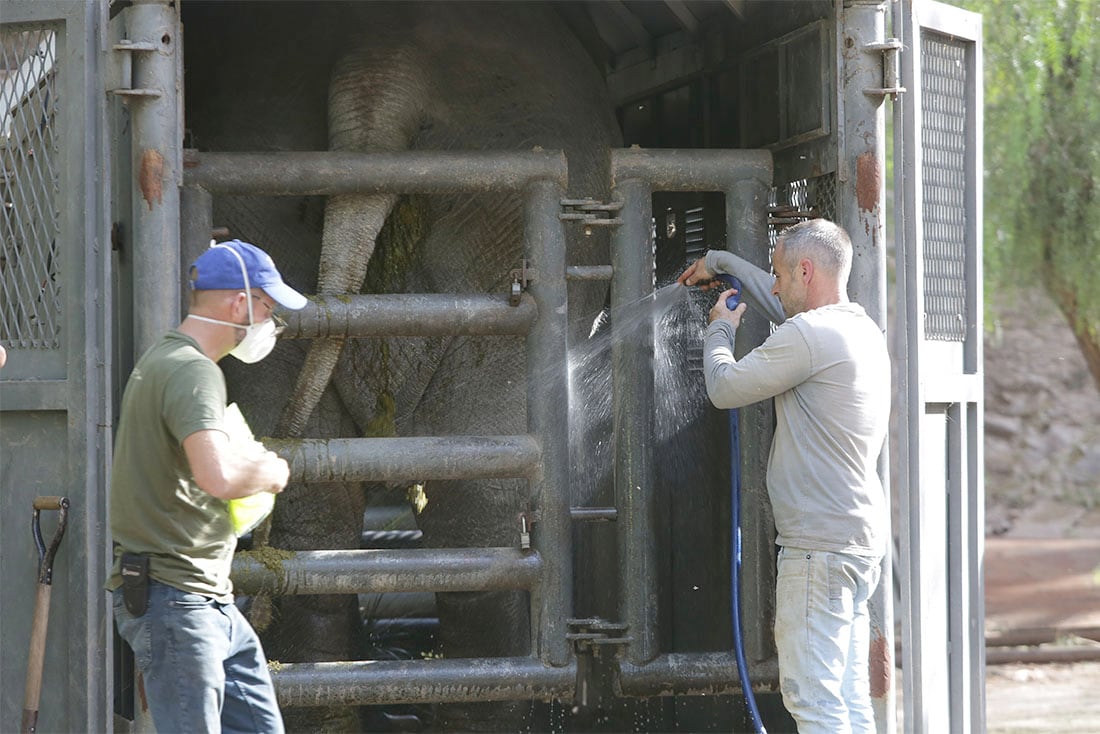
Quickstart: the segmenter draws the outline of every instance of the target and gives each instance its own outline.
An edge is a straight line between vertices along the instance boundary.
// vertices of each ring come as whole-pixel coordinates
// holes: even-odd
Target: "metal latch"
[[[114,94],[125,97],[161,97],[161,92],[156,89],[140,88],[136,89],[132,88],[133,68],[133,54],[139,52],[143,53],[154,52],[158,50],[157,44],[149,42],[135,42],[123,39],[113,46],[112,50],[121,52],[121,78],[119,88],[108,90]]]
[[[895,100],[897,95],[907,90],[901,86],[900,67],[900,53],[903,47],[902,42],[896,38],[891,38],[881,43],[874,43],[865,45],[864,50],[870,53],[881,53],[883,57],[883,87],[864,89],[864,93],[869,96],[877,96],[891,95]]]
[[[521,267],[510,271],[509,276],[512,281],[509,296],[509,302],[511,306],[515,307],[519,306],[522,292],[527,289],[528,285],[535,280],[537,275],[536,270],[530,267],[528,262],[525,258],[521,263]]]
[[[562,212],[558,216],[563,221],[579,221],[583,223],[585,235],[592,235],[594,226],[616,226],[622,223],[622,219],[614,215],[622,209],[622,202],[614,202],[606,203],[590,198],[582,199],[561,199]]]
[[[572,642],[576,653],[577,667],[574,705],[584,708],[593,703],[600,704],[600,700],[590,701],[594,693],[598,700],[601,691],[610,690],[610,680],[613,674],[613,658],[620,647],[632,642],[633,638],[625,634],[629,628],[626,624],[611,622],[598,618],[567,619],[568,630],[565,638]],[[608,650],[611,654],[605,655]]]
[[[539,519],[539,511],[526,511],[519,514],[520,526],[520,548],[525,551],[531,549],[531,531],[534,525]]]

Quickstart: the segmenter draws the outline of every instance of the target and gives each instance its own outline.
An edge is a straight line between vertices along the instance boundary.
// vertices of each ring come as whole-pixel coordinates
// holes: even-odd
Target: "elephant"
[[[531,3],[222,3],[184,2],[187,144],[208,151],[476,151],[563,150],[569,163],[568,196],[608,196],[610,150],[621,145],[621,135],[602,75],[553,6]],[[524,343],[521,337],[286,340],[259,366],[224,365],[231,398],[240,404],[257,435],[277,437],[349,437],[518,434],[526,432]],[[306,293],[505,293],[522,255],[522,198],[519,194],[479,193],[430,196],[395,194],[279,198],[224,196],[215,199],[214,224],[269,251],[291,285]],[[528,505],[522,480],[428,482],[418,522],[427,547],[518,546],[518,514]],[[400,502],[405,487],[292,483],[275,505],[268,543],[289,550],[358,548],[366,505]],[[526,597],[520,592],[438,594],[439,652],[448,657],[514,656],[530,653]],[[276,601],[263,637],[269,657],[283,661],[355,660],[360,613],[354,596],[285,598]],[[442,706],[435,724],[442,730],[516,730],[520,706],[478,705]],[[606,301],[606,284],[588,282],[569,284],[570,339],[582,340]],[[569,233],[567,261],[572,264],[607,263],[607,235],[585,236],[579,229]],[[299,727],[316,729],[316,715]]]

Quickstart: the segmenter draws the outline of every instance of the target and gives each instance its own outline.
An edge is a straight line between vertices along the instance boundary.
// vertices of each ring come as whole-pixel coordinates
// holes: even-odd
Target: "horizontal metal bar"
[[[661,655],[643,666],[634,665],[624,659],[620,661],[620,677],[621,693],[627,696],[740,694],[741,690],[736,660],[732,652],[708,652],[704,653],[676,653]],[[773,657],[750,665],[750,678],[755,689],[770,689],[778,684],[778,663]]]
[[[0,381],[0,412],[28,411],[67,410],[69,406],[69,385],[66,379],[15,379]]]
[[[639,179],[649,182],[654,190],[673,191],[726,191],[736,182],[748,179],[759,180],[771,184],[773,173],[771,152],[759,150],[662,150],[631,148],[612,150],[612,175],[615,183],[631,179]]]
[[[452,336],[525,335],[538,314],[534,301],[528,294],[523,294],[517,306],[511,306],[506,295],[391,294],[379,295],[333,296],[314,295],[302,311],[279,311],[288,324],[282,338],[366,337],[387,336]]]
[[[575,521],[614,521],[618,519],[618,512],[617,508],[611,507],[606,508],[600,507],[572,507],[570,510],[571,519]]]
[[[187,150],[184,157],[184,185],[200,187],[212,193],[267,195],[327,195],[353,193],[448,193],[466,191],[521,190],[533,180],[547,179],[566,186],[567,170],[564,154],[560,151],[494,152],[482,151],[469,152],[415,151],[364,153],[321,151],[316,152],[210,153]]]
[[[610,265],[595,265],[593,266],[567,266],[566,271],[566,277],[570,280],[610,280],[613,276],[613,267]]]
[[[515,478],[529,477],[541,461],[541,451],[537,440],[529,435],[507,436],[469,436],[337,439],[261,439],[264,445],[289,462],[292,480],[306,483],[372,481]]]
[[[361,661],[283,664],[274,668],[272,675],[280,705],[286,707],[311,706],[346,706],[456,702],[570,699],[574,693],[576,669],[573,663],[558,668],[547,667],[534,658],[487,658],[483,659],[438,659],[415,661]]]
[[[245,551],[236,553],[232,568],[232,578],[236,592],[246,594],[268,593],[274,595],[481,591],[531,589],[537,581],[541,560],[537,553],[515,548],[289,551],[266,548],[259,552]]]

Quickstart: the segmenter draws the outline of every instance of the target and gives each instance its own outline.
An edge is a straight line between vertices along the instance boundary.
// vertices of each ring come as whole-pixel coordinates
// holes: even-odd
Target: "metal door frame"
[[[896,209],[898,257],[898,320],[908,328],[899,345],[899,492],[902,509],[902,650],[906,732],[982,732],[985,727],[984,676],[985,670],[983,556],[984,542],[982,320],[983,306],[981,248],[982,184],[982,141],[981,16],[929,0],[906,0],[895,14],[906,52],[902,57],[902,84],[907,90],[895,107]],[[961,135],[963,170],[948,171],[961,179],[962,202],[948,204],[963,210],[965,221],[956,243],[965,257],[963,302],[957,337],[927,337],[925,319],[930,301],[926,291],[926,226],[945,221],[942,202],[925,202],[925,154],[957,139],[957,132],[925,145],[923,139],[926,89],[923,73],[925,39],[957,48],[965,116]],[[938,180],[930,186],[949,186]]]
[[[59,284],[58,347],[9,347],[8,364],[0,372],[0,408],[3,418],[0,443],[0,516],[4,558],[0,595],[4,664],[0,718],[14,722],[22,706],[26,657],[38,559],[30,533],[31,501],[35,495],[67,495],[70,501],[68,528],[56,557],[39,726],[44,730],[108,730],[112,727],[109,688],[111,662],[105,637],[110,624],[108,596],[102,589],[109,553],[104,524],[111,441],[111,339],[109,189],[106,102],[99,80],[103,78],[107,21],[107,3],[43,0],[34,3],[0,1],[3,24],[53,28],[56,33],[58,175],[56,183],[58,226],[55,236]],[[52,532],[50,512],[42,514],[43,533]]]

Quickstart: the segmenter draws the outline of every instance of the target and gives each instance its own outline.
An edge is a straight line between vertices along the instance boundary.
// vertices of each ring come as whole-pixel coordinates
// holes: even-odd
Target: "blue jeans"
[[[143,677],[145,694],[158,734],[213,732],[258,732],[282,734],[284,729],[267,663],[257,635],[233,603],[223,604],[201,595],[181,591],[173,587],[150,581],[148,609],[141,617],[135,618],[125,608],[121,588],[113,592],[114,615],[120,634],[134,650],[135,662]]]
[[[866,603],[879,581],[880,559],[786,547],[778,554],[775,635],[783,703],[797,723],[799,734],[873,734],[876,730],[870,696],[868,665],[870,630]]]

